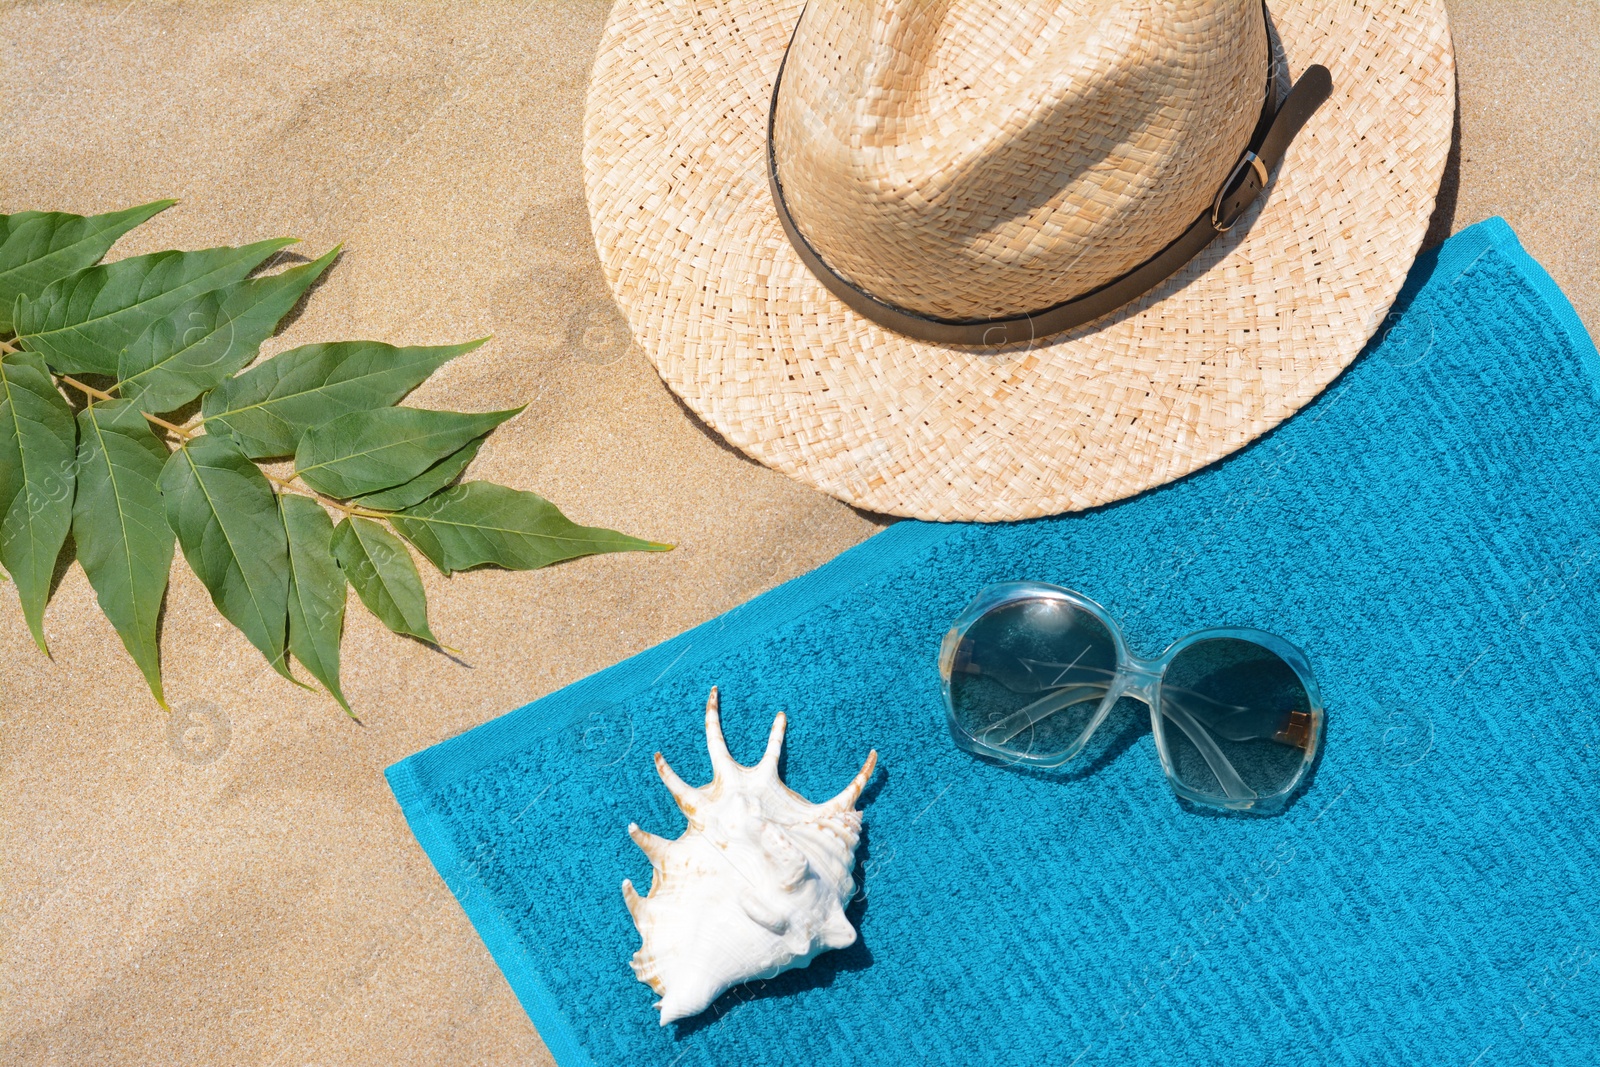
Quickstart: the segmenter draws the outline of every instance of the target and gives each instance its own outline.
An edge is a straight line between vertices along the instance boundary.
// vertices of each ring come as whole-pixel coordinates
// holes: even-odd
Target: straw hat
[[[589,204],[600,260],[636,338],[669,386],[704,420],[750,456],[865,510],[937,520],[1009,520],[1056,513],[1113,501],[1196,470],[1270,429],[1324,389],[1381,325],[1423,239],[1451,140],[1454,63],[1443,0],[1271,0],[1267,11],[1258,0],[810,0],[619,0],[591,75],[584,149]]]

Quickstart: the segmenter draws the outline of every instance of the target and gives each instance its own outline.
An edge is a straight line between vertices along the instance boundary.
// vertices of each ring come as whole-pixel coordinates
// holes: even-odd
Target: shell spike
[[[713,781],[725,780],[733,771],[743,769],[733,759],[726,745],[720,722],[719,690],[714,685],[710,691],[706,707],[706,726],[707,746],[713,770]]]
[[[871,750],[861,769],[842,792],[819,807],[828,812],[842,812],[852,810],[856,802],[875,769],[877,758],[876,750]]]
[[[699,791],[685,782],[670,766],[661,753],[657,752],[654,756],[655,765],[659,776],[681,811],[692,820],[695,816],[700,798]]]
[[[746,767],[733,760],[721,728],[719,691],[712,687],[706,706],[706,744],[715,774],[710,784],[694,787],[686,784],[657,752],[655,768],[690,824],[672,841],[627,824],[629,837],[650,860],[652,876],[646,895],[624,880],[621,892],[642,942],[632,958],[633,973],[661,998],[656,1007],[663,1025],[705,1012],[724,991],[740,983],[808,965],[819,953],[853,944],[857,933],[843,911],[858,891],[853,875],[864,815],[853,808],[875,768],[878,754],[873,752],[845,791],[821,806],[784,784],[780,771],[788,722],[783,711],[774,715],[761,760]]]
[[[758,767],[762,771],[776,777],[786,729],[786,715],[780,711],[776,716],[772,725],[767,745]]]
[[[653,866],[660,869],[666,861],[670,844],[668,840],[640,829],[636,824],[630,823],[628,829],[629,836],[650,860]]]

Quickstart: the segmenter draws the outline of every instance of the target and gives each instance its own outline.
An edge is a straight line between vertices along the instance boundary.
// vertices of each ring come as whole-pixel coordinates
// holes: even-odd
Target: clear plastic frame
[[[1075,591],[1043,583],[1011,582],[985,588],[956,619],[941,645],[939,666],[950,731],[960,748],[1007,763],[1043,768],[1062,767],[1081,753],[1122,697],[1136,699],[1149,708],[1155,744],[1168,782],[1178,795],[1198,805],[1232,811],[1280,811],[1304,781],[1317,756],[1324,732],[1325,711],[1310,665],[1301,651],[1277,635],[1249,628],[1214,628],[1191,633],[1149,660],[1134,654],[1105,608]]]

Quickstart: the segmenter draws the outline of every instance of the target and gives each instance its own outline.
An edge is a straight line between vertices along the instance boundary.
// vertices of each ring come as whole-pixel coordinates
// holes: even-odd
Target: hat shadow
[[[1461,155],[1460,90],[1458,79],[1455,89],[1451,142],[1435,203],[1435,207],[1421,245],[1422,251],[1430,250],[1441,244],[1452,235],[1455,229],[1455,217],[1459,195]]]

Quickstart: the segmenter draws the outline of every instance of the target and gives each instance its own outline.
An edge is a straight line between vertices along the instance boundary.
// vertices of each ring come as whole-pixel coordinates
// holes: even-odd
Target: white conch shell
[[[781,783],[777,766],[786,724],[782,712],[775,719],[764,756],[756,767],[741,767],[728,753],[720,727],[718,693],[713,687],[706,708],[706,737],[714,774],[712,782],[697,789],[686,784],[656,752],[656,769],[690,824],[680,839],[667,840],[629,825],[629,834],[652,862],[652,882],[648,895],[640,898],[629,879],[622,882],[622,894],[644,943],[631,959],[635,975],[659,994],[660,1025],[700,1013],[727,988],[758,976],[767,977],[809,964],[822,951],[850,946],[858,936],[842,910],[856,891],[852,876],[863,815],[853,807],[877,763],[874,750],[846,789],[827,803],[813,804]]]

